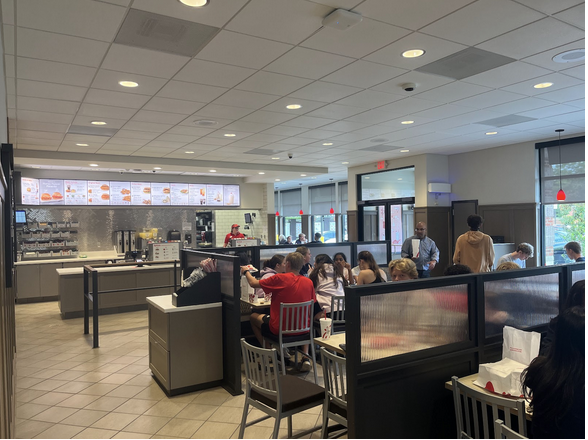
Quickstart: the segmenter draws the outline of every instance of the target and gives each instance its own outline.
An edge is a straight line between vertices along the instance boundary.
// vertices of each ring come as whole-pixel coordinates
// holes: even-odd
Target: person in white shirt
[[[518,245],[515,252],[504,255],[500,257],[498,261],[498,265],[507,262],[513,262],[517,264],[522,268],[526,268],[526,260],[533,257],[534,253],[534,247],[528,243],[523,242]]]
[[[317,301],[321,309],[330,314],[331,302],[332,296],[344,296],[344,287],[348,285],[340,266],[335,264],[328,254],[319,254],[315,259],[314,267],[310,273],[309,278],[313,283],[315,290]]]

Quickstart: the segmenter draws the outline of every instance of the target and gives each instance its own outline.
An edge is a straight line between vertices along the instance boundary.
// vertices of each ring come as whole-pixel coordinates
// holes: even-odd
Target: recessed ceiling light
[[[126,87],[131,88],[138,87],[139,84],[137,82],[131,81],[119,81],[119,83],[118,84],[124,87]]]
[[[552,86],[554,84],[550,82],[547,82],[543,83],[535,84],[533,87],[537,89],[547,88]]]
[[[258,172],[259,175],[263,175],[266,173],[264,172]]]
[[[281,158],[277,157],[273,157],[270,159],[274,160],[278,160]]]
[[[207,5],[208,4],[208,0],[179,0],[180,2],[181,3],[187,6],[194,7],[202,7]]]
[[[91,124],[96,125],[107,125],[107,123],[103,121],[91,121]]]
[[[299,175],[302,177],[306,177],[308,175],[304,174]]]
[[[89,146],[89,144],[83,143],[76,143],[76,146],[85,147]]]
[[[39,166],[30,166],[33,168],[38,169],[42,167]]]
[[[185,151],[186,154],[194,154],[194,151]]]
[[[345,165],[348,164],[350,163],[347,161],[341,163]]]
[[[494,135],[498,133],[497,131],[492,131],[494,132],[487,132],[484,134],[489,135]]]
[[[209,169],[209,172],[214,173],[218,170],[211,169],[210,171]]]
[[[559,63],[567,63],[581,61],[585,59],[585,51],[584,47],[579,49],[575,49],[563,52],[556,55],[552,58],[553,61]]]
[[[280,180],[281,179],[276,179],[274,180],[279,182]]]
[[[160,170],[163,168],[159,167],[154,167],[154,170]]]
[[[412,124],[415,122],[412,120],[405,120],[407,121],[402,121],[401,124],[405,125]]]
[[[293,110],[294,109],[298,109],[302,108],[302,106],[298,104],[290,104],[292,105],[287,105],[286,108],[289,109]]]
[[[326,142],[328,143],[324,143],[321,145],[326,146],[330,146],[334,144],[330,142]]]
[[[226,137],[236,137],[236,134],[231,133],[227,133],[223,135]]]
[[[411,150],[405,149],[399,151],[402,153],[406,153],[410,151]]]
[[[89,164],[90,167],[97,167],[100,165],[96,164]]]
[[[368,180],[371,178],[368,176],[366,176],[365,179]]]
[[[424,50],[418,49],[411,49],[402,53],[402,56],[406,58],[414,58],[422,56],[425,52]]]
[[[212,126],[217,125],[217,121],[211,120],[194,120],[193,123],[200,126]]]

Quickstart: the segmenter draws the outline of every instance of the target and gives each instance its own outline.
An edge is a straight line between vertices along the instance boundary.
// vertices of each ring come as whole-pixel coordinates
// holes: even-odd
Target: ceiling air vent
[[[370,151],[383,152],[387,152],[398,148],[398,147],[386,145],[377,145],[373,146],[361,149],[361,151]]]
[[[508,115],[486,120],[477,122],[475,124],[485,125],[489,126],[498,127],[503,127],[517,124],[532,121],[537,119],[535,118],[528,117],[517,115],[512,114]]]
[[[87,135],[99,136],[112,137],[119,129],[115,129],[102,127],[87,126],[71,125],[66,133],[70,134]]]

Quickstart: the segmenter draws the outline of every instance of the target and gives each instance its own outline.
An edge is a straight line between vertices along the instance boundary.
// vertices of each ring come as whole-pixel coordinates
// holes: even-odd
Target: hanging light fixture
[[[334,183],[332,188],[331,186],[331,198],[330,196],[331,202],[331,206],[333,205],[333,191]],[[334,210],[332,206],[330,209],[330,214],[334,214]]]
[[[303,211],[302,208],[299,212],[300,215],[303,215]]]
[[[275,217],[279,217],[279,211],[276,211],[275,215],[277,216]]]
[[[565,201],[566,199],[566,195],[562,188],[561,167],[562,169],[561,156],[561,132],[565,131],[563,129],[556,129],[558,130],[554,130],[558,133],[558,141],[559,163],[559,171],[560,188],[555,198],[559,201]]]

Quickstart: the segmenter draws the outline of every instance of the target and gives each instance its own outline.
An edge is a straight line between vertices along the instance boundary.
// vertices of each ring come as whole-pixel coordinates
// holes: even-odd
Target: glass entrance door
[[[360,241],[382,241],[387,240],[391,242],[392,258],[400,258],[401,247],[405,239],[412,235],[414,222],[414,202],[408,204],[405,199],[397,201],[388,201],[384,203],[368,203],[359,206],[360,212]]]
[[[374,206],[363,206],[363,237],[360,241],[382,241],[386,240],[386,231],[385,226],[386,222],[385,215],[386,205],[378,205]]]

